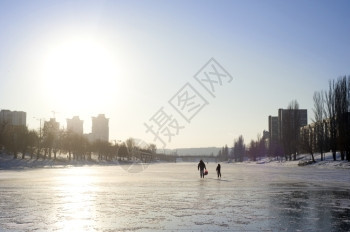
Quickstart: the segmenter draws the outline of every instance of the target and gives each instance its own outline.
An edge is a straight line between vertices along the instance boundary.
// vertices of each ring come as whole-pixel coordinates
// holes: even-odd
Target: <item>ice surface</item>
[[[151,164],[143,172],[133,173],[127,172],[119,166],[93,166],[31,169],[27,170],[0,170],[0,231],[165,231],[293,231],[348,231],[350,227],[350,172],[345,169],[326,169],[311,167],[297,167],[222,163],[222,179],[218,180],[215,175],[216,162],[207,164],[209,175],[204,179],[200,179],[196,163],[180,163],[176,164]]]

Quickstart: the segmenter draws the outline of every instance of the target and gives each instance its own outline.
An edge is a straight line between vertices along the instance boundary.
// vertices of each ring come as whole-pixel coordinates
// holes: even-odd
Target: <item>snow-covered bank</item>
[[[114,160],[110,161],[102,160],[94,160],[96,159],[88,160],[69,160],[66,158],[58,157],[56,160],[52,159],[46,159],[40,158],[38,159],[34,158],[30,159],[27,155],[23,160],[20,154],[17,159],[14,159],[12,155],[1,153],[0,156],[0,170],[26,169],[33,168],[59,168],[63,167],[82,166],[88,166],[99,165],[103,166],[124,165],[129,165],[135,162],[131,161],[130,162],[124,161],[120,161]]]
[[[299,164],[305,164],[304,167],[308,167],[327,168],[331,169],[334,168],[346,169],[350,169],[350,162],[349,162],[345,160],[342,161],[339,153],[336,154],[336,161],[333,160],[333,157],[331,152],[329,152],[325,154],[325,158],[322,162],[321,159],[321,155],[319,154],[314,154],[315,163],[309,162],[310,163],[307,162],[312,160],[312,159],[310,154],[302,154],[297,157],[297,160],[293,161],[287,161],[275,158],[271,158],[269,157],[263,158],[255,162],[251,161],[241,162],[244,164],[254,165],[258,164],[262,164],[272,166],[287,166],[291,167],[295,166],[296,167],[301,165]]]
[[[129,165],[135,162],[133,161],[120,161],[114,160],[110,161],[93,159],[91,160],[68,160],[67,158],[59,157],[56,160],[39,158],[40,159],[33,158],[31,160],[29,156],[27,156],[22,160],[20,155],[17,159],[14,159],[12,155],[1,153],[0,156],[0,170],[20,169],[37,168],[55,168],[77,166],[87,166],[100,165],[104,166],[123,165]],[[260,165],[275,166],[298,167],[302,163],[306,163],[307,161],[311,161],[311,156],[308,154],[302,154],[298,156],[296,161],[287,161],[275,158],[268,157],[262,158],[257,161],[248,161],[233,163],[231,164],[238,165]],[[340,155],[341,154],[337,153],[337,161],[333,161],[332,153],[325,153],[325,160],[321,161],[321,157],[320,154],[315,154],[314,157],[316,162],[308,164],[304,166],[308,168],[312,167],[334,169],[350,169],[350,162],[346,161],[347,160],[341,161],[340,159]]]

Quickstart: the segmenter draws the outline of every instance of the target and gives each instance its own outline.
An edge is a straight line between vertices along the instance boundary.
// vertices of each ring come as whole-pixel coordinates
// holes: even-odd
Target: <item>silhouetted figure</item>
[[[218,178],[221,178],[221,166],[219,163],[216,169],[216,173],[217,171]]]
[[[204,178],[204,168],[206,171],[206,166],[204,162],[201,160],[200,161],[198,165],[198,170],[200,170],[200,177],[203,178]]]

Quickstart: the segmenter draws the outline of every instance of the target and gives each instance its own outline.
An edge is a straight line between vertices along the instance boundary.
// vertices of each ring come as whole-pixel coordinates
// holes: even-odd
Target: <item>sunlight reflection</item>
[[[87,169],[71,169],[58,178],[58,184],[56,187],[56,193],[60,203],[59,209],[56,215],[59,219],[58,222],[60,230],[69,231],[86,231],[94,229],[95,207],[95,201],[97,188],[93,183],[95,182],[94,178],[95,178],[91,170]]]

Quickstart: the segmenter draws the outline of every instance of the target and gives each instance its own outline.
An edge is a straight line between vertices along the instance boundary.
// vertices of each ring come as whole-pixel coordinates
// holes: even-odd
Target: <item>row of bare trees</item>
[[[264,157],[267,153],[267,149],[265,137],[264,139],[259,133],[256,140],[251,140],[247,151],[248,157],[251,159],[249,160],[255,161],[260,157]]]
[[[244,139],[242,135],[241,135],[236,139],[234,140],[234,144],[231,151],[231,155],[235,162],[242,162],[246,153],[246,146],[244,142]]]
[[[129,160],[133,157],[147,152],[147,154],[155,154],[156,150],[156,146],[153,144],[147,145],[147,147],[141,147],[136,144],[135,143],[134,139],[130,138],[127,141],[120,144],[107,142],[99,140],[91,142],[84,136],[73,132],[61,129],[53,130],[48,126],[44,127],[42,131],[30,130],[25,126],[11,125],[7,123],[2,123],[0,126],[0,151],[13,155],[13,159],[17,159],[20,153],[22,159],[29,155],[31,159],[34,158],[52,159],[56,160],[59,154],[63,158],[69,160],[92,160],[94,156],[98,160],[105,160],[109,161],[117,159],[122,160]]]
[[[229,159],[229,155],[230,155],[229,149],[227,145],[226,145],[222,147],[221,150],[218,151],[217,158],[220,161],[227,161]]]
[[[13,126],[6,123],[2,123],[0,126],[0,150],[3,146],[5,148],[13,154],[14,158],[17,158],[19,153],[23,154],[22,155],[22,158],[24,158],[24,155],[28,152],[32,154],[34,153],[37,142],[38,137],[36,131],[32,130],[29,131],[27,127],[23,126]]]
[[[241,135],[236,139],[234,141],[233,148],[232,146],[231,151],[226,144],[221,150],[220,149],[217,155],[217,159],[220,161],[234,160],[236,162],[242,162],[247,152],[247,151],[243,136]]]
[[[334,80],[329,81],[329,87],[327,91],[323,90],[319,92],[315,92],[313,97],[314,101],[314,116],[313,123],[301,129],[301,140],[302,148],[313,156],[316,151],[321,154],[321,160],[324,160],[324,153],[332,150],[333,160],[336,160],[336,152],[339,151],[341,156],[341,160],[346,160],[350,161],[350,77],[345,76]]]

